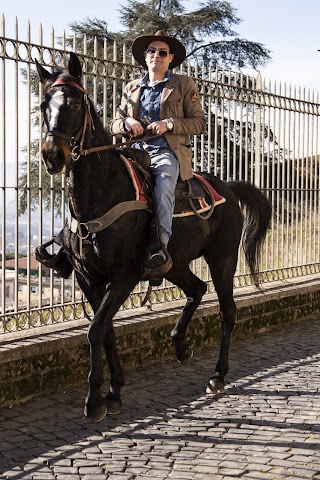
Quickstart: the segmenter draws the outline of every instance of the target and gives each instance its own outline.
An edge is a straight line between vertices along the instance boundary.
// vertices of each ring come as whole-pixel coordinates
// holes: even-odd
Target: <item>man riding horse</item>
[[[153,193],[155,216],[149,243],[149,253],[146,260],[145,271],[148,276],[161,282],[164,275],[170,270],[172,263],[167,247],[172,231],[172,221],[175,199],[175,189],[179,174],[182,180],[192,179],[192,175],[190,135],[202,134],[205,130],[206,122],[195,82],[189,77],[174,73],[170,70],[180,65],[186,57],[186,50],[179,40],[159,30],[153,35],[140,36],[133,42],[132,51],[134,59],[148,71],[143,78],[131,81],[126,85],[121,103],[111,124],[110,130],[112,135],[127,134],[138,140],[132,146],[147,152],[151,159],[151,171],[154,181],[154,193]],[[48,267],[54,268],[59,275],[67,277],[71,272],[66,258],[61,249],[57,257],[46,252],[45,245],[37,248],[37,259]],[[150,140],[139,141],[139,136],[143,135],[146,130],[152,134]]]

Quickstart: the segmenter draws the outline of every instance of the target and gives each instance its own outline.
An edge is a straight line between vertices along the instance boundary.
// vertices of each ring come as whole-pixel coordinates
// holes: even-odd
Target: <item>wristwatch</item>
[[[167,118],[166,120],[167,124],[167,128],[169,131],[173,130],[174,125],[173,122],[172,118]]]

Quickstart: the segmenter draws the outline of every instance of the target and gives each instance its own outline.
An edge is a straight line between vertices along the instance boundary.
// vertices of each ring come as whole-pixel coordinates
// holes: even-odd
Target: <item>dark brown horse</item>
[[[89,421],[97,422],[107,414],[114,414],[121,410],[121,388],[124,384],[124,375],[117,350],[113,321],[114,316],[135,286],[143,276],[150,229],[151,215],[147,210],[129,210],[108,226],[97,232],[90,231],[90,222],[101,217],[118,205],[135,199],[135,192],[124,163],[120,160],[118,151],[114,149],[102,150],[95,147],[108,145],[112,143],[81,83],[82,71],[78,57],[71,52],[67,70],[60,70],[50,73],[37,63],[37,68],[40,80],[44,86],[45,98],[41,105],[46,127],[46,135],[42,149],[42,157],[49,174],[66,174],[68,178],[72,222],[63,229],[63,247],[74,270],[80,287],[93,308],[94,316],[88,331],[88,339],[90,344],[91,366],[89,377],[89,389],[85,404],[85,414]],[[174,264],[166,278],[181,289],[188,299],[179,319],[171,334],[177,358],[180,362],[187,362],[193,354],[186,337],[188,325],[206,290],[206,284],[191,272],[189,263],[202,255],[208,263],[220,304],[222,327],[220,355],[214,372],[208,383],[207,392],[223,391],[225,374],[229,371],[228,360],[230,337],[236,318],[236,309],[233,297],[233,282],[238,256],[240,237],[253,280],[258,286],[258,272],[257,263],[261,245],[264,240],[271,218],[271,206],[265,196],[255,187],[244,182],[225,183],[209,174],[202,174],[227,201],[216,207],[212,216],[206,220],[193,216],[173,219],[173,233],[168,246]],[[104,399],[101,393],[101,388],[104,382],[101,350],[102,346],[107,359],[110,375],[110,390]],[[245,227],[239,201],[245,206]],[[79,230],[83,239],[79,241]]]

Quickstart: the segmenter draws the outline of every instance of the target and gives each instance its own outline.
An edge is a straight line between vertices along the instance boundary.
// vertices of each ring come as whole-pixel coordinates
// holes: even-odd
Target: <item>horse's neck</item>
[[[82,157],[77,162],[70,175],[70,188],[71,204],[74,214],[79,222],[85,222],[92,219],[97,218],[105,213],[118,203],[131,199],[132,195],[132,189],[129,177],[122,162],[116,153],[112,150],[99,153],[93,153],[86,157]]]

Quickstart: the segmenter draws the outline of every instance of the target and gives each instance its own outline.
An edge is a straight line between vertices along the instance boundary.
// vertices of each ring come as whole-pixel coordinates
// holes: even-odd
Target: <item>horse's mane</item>
[[[90,97],[88,97],[88,98],[90,105],[90,110],[93,123],[95,128],[95,132],[96,134],[101,135],[103,144],[111,145],[112,141],[111,136],[103,125],[101,116],[98,113]]]

